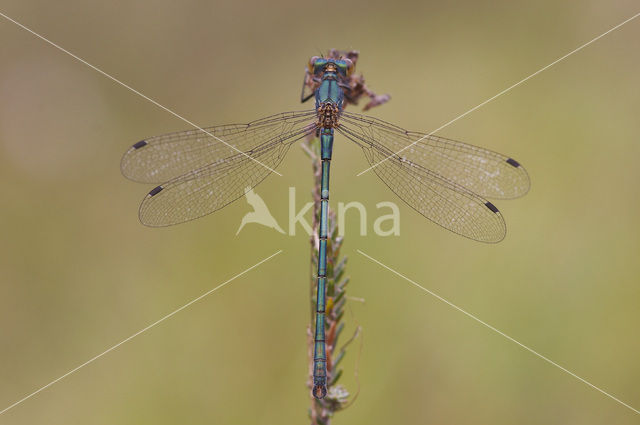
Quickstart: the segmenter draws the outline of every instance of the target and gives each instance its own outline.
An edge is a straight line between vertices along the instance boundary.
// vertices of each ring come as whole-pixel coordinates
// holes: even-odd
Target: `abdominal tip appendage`
[[[326,391],[326,386],[322,385],[315,385],[313,389],[313,396],[317,399],[322,399],[326,396],[327,390]]]

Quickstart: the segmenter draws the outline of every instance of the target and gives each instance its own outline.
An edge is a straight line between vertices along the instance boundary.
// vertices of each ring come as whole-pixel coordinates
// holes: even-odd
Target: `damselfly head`
[[[354,69],[354,65],[352,61],[346,58],[338,59],[329,59],[315,56],[310,59],[308,66],[308,70],[311,74],[320,75],[326,72],[336,72],[345,77],[350,76]]]

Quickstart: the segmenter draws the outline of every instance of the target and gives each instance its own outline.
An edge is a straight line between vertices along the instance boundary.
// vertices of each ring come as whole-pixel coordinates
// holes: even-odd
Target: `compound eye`
[[[348,76],[353,72],[354,66],[353,62],[351,60],[347,59],[341,59],[335,62],[335,63],[338,70],[342,76]]]
[[[319,57],[314,57],[310,62],[310,66],[312,67],[310,71],[312,73],[317,75],[323,72],[326,66],[329,62],[327,59]]]
[[[346,76],[350,76],[353,72],[355,67],[353,62],[349,59],[345,58],[346,59],[343,59],[347,67],[346,72]]]
[[[315,56],[311,58],[308,63],[308,71],[313,74],[314,72],[314,68],[315,62],[321,57]]]

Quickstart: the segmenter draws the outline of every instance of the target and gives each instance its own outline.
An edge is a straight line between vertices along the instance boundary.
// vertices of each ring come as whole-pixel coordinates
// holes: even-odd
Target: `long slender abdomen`
[[[333,128],[321,128],[320,133],[322,166],[321,185],[321,196],[319,236],[316,306],[314,349],[314,360],[313,375],[314,381],[313,392],[314,398],[321,399],[326,395],[327,375],[327,366],[325,332],[327,266],[327,242],[329,187],[330,162],[332,153],[333,137]]]

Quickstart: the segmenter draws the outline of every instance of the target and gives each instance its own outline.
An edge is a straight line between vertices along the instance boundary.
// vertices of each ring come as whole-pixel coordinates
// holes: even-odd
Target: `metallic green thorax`
[[[316,110],[322,103],[331,103],[336,105],[340,109],[342,109],[343,97],[343,90],[339,85],[337,75],[332,72],[326,72],[323,77],[323,80],[315,95],[316,97]]]
[[[332,154],[334,131],[338,116],[342,109],[343,103],[343,91],[339,85],[336,73],[327,71],[322,75],[322,83],[316,91],[316,107],[321,125],[319,132],[321,147],[322,170],[321,183],[321,199],[318,253],[317,294],[315,321],[314,354],[313,379],[314,380],[313,395],[319,399],[326,395],[327,375],[327,364],[325,338],[326,290],[327,278],[327,239],[330,161]]]

